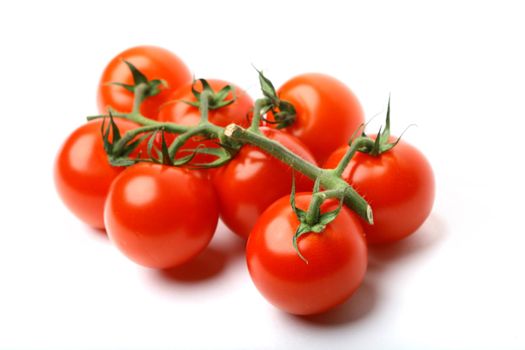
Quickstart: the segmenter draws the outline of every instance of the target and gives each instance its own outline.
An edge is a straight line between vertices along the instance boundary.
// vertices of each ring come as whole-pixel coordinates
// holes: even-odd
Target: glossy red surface
[[[118,176],[111,187],[105,207],[105,222],[109,238],[130,259],[141,265],[154,268],[168,268],[183,264],[198,254],[206,248],[215,231],[219,215],[217,201],[212,185],[200,172],[194,172],[186,169],[149,163],[139,163],[128,168]]]
[[[298,247],[308,263],[303,262],[293,247],[293,237],[299,223],[289,203],[289,196],[285,196],[274,203],[264,212],[253,229],[248,240],[246,254],[248,268],[252,279],[257,288],[268,301],[280,309],[290,313],[303,315],[320,313],[339,305],[350,297],[360,285],[365,275],[367,264],[367,249],[358,217],[347,208],[343,208],[335,220],[328,224],[322,233],[308,233],[301,236],[298,241]],[[296,196],[296,206],[307,211],[312,194],[303,193]],[[324,203],[321,208],[321,213],[336,209],[338,202],[331,200]]]
[[[184,84],[192,80],[190,72],[186,66],[179,57],[167,50],[159,47],[151,46],[137,46],[124,51],[112,59],[106,67],[100,79],[97,95],[98,106],[100,113],[106,113],[109,106],[120,112],[130,112],[133,105],[133,93],[120,86],[111,85],[107,84],[111,82],[116,82],[128,84],[133,84],[133,80],[131,72],[123,60],[129,61],[146,76],[149,80],[158,79],[162,79],[169,85],[158,94],[147,98],[143,103],[140,110],[143,115],[149,118],[156,119],[158,114],[159,107],[169,99],[170,94]]]
[[[290,102],[295,106],[297,115],[294,124],[284,129],[282,129],[299,138],[311,151],[318,162],[322,164],[332,152],[339,147],[348,143],[353,134],[364,121],[364,115],[360,104],[356,96],[347,86],[335,78],[328,75],[316,73],[309,73],[299,75],[285,82],[277,91],[279,98]]]
[[[372,208],[374,217],[374,225],[363,223],[368,243],[373,244],[388,243],[397,241],[415,232],[423,223],[431,212],[434,200],[435,190],[433,171],[428,161],[422,153],[414,147],[402,140],[393,149],[376,157],[357,152],[343,173],[343,178],[350,184],[368,201]],[[345,153],[349,146],[345,146],[333,153],[324,165],[325,168],[334,168]]]
[[[103,215],[104,202],[112,182],[124,168],[114,167],[109,164],[108,159],[103,147],[101,132],[102,120],[94,120],[79,127],[68,137],[60,149],[55,162],[54,171],[54,178],[57,191],[65,204],[77,217],[90,226],[97,228],[104,228]],[[135,123],[125,120],[114,118],[122,134],[139,126]]]

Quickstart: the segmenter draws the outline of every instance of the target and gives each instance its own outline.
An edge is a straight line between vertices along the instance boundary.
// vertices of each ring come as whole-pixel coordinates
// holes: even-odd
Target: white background
[[[1,103],[0,222],[0,349],[81,349],[225,348],[380,349],[525,349],[525,258],[523,142],[525,91],[524,12],[517,1],[360,2],[360,6],[349,2],[223,1],[118,1],[100,5],[94,2],[17,1],[0,3],[0,99]],[[419,126],[408,131],[404,139],[417,145],[430,159],[436,174],[437,195],[433,214],[415,236],[393,247],[371,251],[369,271],[362,288],[349,302],[329,314],[308,318],[292,317],[273,308],[257,293],[246,272],[241,241],[221,227],[208,250],[190,265],[167,274],[138,267],[122,256],[102,234],[89,228],[72,216],[57,198],[52,180],[52,163],[63,139],[90,114],[96,113],[95,92],[99,76],[107,61],[121,50],[139,44],[154,44],[169,48],[185,60],[197,77],[215,77],[229,80],[245,87],[253,97],[258,97],[257,78],[251,63],[264,70],[277,86],[295,74],[308,71],[326,72],[346,82],[358,95],[369,117],[384,111],[389,91],[392,95],[393,131],[399,133],[411,122]],[[376,118],[371,127],[377,128],[382,118]]]

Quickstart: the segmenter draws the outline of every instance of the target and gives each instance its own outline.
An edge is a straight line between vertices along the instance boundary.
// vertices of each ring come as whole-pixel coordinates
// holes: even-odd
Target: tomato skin
[[[368,201],[372,208],[374,217],[374,226],[363,222],[368,244],[383,244],[397,241],[414,233],[423,223],[429,215],[432,209],[435,193],[435,187],[433,171],[428,161],[422,153],[414,147],[406,142],[401,140],[394,148],[376,157],[357,152],[342,174],[343,179],[350,184]],[[335,151],[324,164],[324,168],[335,168],[349,146],[345,146]]]
[[[216,229],[219,214],[217,200],[211,183],[199,173],[186,169],[150,163],[139,163],[129,167],[118,176],[112,185],[106,202],[105,213],[105,222],[109,238],[128,258],[141,265],[159,269],[177,266],[188,261],[206,248]]]
[[[248,238],[250,232],[258,218],[270,204],[279,198],[291,192],[292,174],[292,168],[253,146],[249,145],[244,145],[234,159],[224,166],[216,170],[213,174],[212,180],[219,199],[222,220],[233,232],[244,238]],[[280,143],[302,158],[315,164],[315,160],[307,148],[298,140],[292,136],[283,132],[265,127],[260,127],[261,132],[267,137]],[[295,175],[297,191],[305,191],[312,190],[313,182],[305,176],[296,172]]]
[[[361,106],[357,98],[347,86],[338,80],[328,75],[316,73],[306,73],[294,77],[283,84],[277,91],[279,98],[292,103],[296,110],[296,121],[290,126],[282,129],[300,139],[311,151],[318,162],[322,164],[332,152],[342,145],[347,144],[354,133],[364,121],[364,114]],[[269,116],[270,121],[273,116]]]
[[[101,132],[102,120],[98,119],[87,123],[79,127],[69,136],[61,147],[57,156],[54,167],[54,181],[59,195],[65,204],[80,220],[93,227],[104,229],[103,213],[105,200],[112,182],[124,168],[111,166],[104,150]],[[115,122],[122,134],[139,126],[140,125],[126,120],[115,118]]]
[[[322,233],[306,233],[298,239],[298,246],[301,253],[308,261],[308,265],[299,257],[292,244],[292,240],[299,223],[289,203],[289,196],[285,196],[274,203],[262,214],[252,231],[248,240],[246,250],[247,265],[252,279],[257,288],[269,302],[278,308],[289,313],[300,315],[317,314],[328,310],[342,303],[352,295],[362,282],[367,268],[367,249],[358,217],[348,209],[343,207],[336,219],[330,223]],[[301,193],[296,195],[296,206],[306,211],[311,198],[311,193]],[[337,208],[338,202],[330,199],[321,206],[321,213]]]
[[[130,70],[123,60],[129,61],[145,75],[149,80],[156,79],[164,79],[167,83],[169,87],[163,89],[159,94],[146,98],[142,104],[140,110],[143,115],[152,119],[156,119],[158,114],[159,107],[168,100],[170,94],[184,84],[192,80],[190,72],[181,59],[174,54],[167,50],[159,47],[151,46],[138,46],[125,50],[112,59],[106,67],[100,79],[97,95],[97,102],[100,113],[107,113],[107,108],[110,107],[120,112],[131,112],[133,104],[134,94],[122,87],[114,85],[109,85],[110,82],[117,82],[133,85],[133,78]]]

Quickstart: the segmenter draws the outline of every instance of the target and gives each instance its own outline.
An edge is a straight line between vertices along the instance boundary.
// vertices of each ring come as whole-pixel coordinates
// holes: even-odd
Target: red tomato
[[[354,156],[342,175],[343,179],[350,184],[368,201],[372,208],[374,217],[374,226],[363,222],[368,244],[379,244],[397,241],[415,232],[423,223],[430,214],[434,200],[434,178],[431,166],[423,154],[414,147],[401,140],[394,148],[376,157],[358,152]],[[345,146],[339,149],[332,154],[324,165],[325,168],[335,168],[349,146]]]
[[[308,73],[294,77],[283,84],[277,91],[278,98],[292,103],[296,110],[296,120],[292,125],[283,129],[301,140],[312,152],[318,162],[322,164],[335,149],[349,142],[353,134],[364,121],[363,111],[357,98],[348,87],[338,80],[330,76],[316,73]],[[269,116],[270,121],[273,116]]]
[[[308,260],[307,264],[299,257],[293,246],[293,237],[299,224],[298,220],[289,203],[290,197],[286,196],[278,200],[267,209],[258,220],[249,237],[246,250],[248,268],[253,282],[266,299],[276,307],[289,313],[303,315],[320,313],[332,308],[348,299],[360,285],[365,275],[367,264],[367,249],[358,217],[348,209],[343,207],[336,219],[327,225],[322,233],[307,233],[298,238],[298,247],[302,255]],[[311,193],[304,193],[296,195],[296,206],[307,211],[311,198]],[[334,210],[339,203],[335,200],[325,201],[321,207],[321,213]]]
[[[55,163],[54,172],[55,185],[60,196],[66,205],[76,216],[87,224],[96,228],[104,228],[103,215],[104,204],[110,185],[114,179],[124,168],[111,166],[104,150],[101,132],[102,119],[86,123],[74,131],[66,140],[59,152]],[[114,119],[122,134],[137,127],[137,124],[126,120],[116,118]]]
[[[248,127],[250,123],[248,116],[253,106],[253,101],[247,93],[235,85],[225,81],[214,79],[206,80],[213,90],[217,92],[229,84],[234,88],[236,100],[230,105],[216,109],[210,109],[208,115],[210,123],[223,127],[233,123],[237,124],[244,127]],[[161,107],[157,120],[164,122],[172,122],[183,125],[197,125],[200,120],[200,109],[183,102],[184,101],[196,102],[197,100],[192,92],[192,83],[190,82],[177,89],[170,97],[170,101]],[[182,149],[195,149],[199,144],[203,144],[206,148],[214,148],[219,147],[216,141],[210,140],[202,140],[202,137],[196,136],[188,141]],[[193,159],[191,163],[208,163],[214,160],[215,156],[199,154]],[[202,92],[202,85],[198,81],[195,87],[197,91]],[[171,133],[166,139],[169,144],[175,139]],[[232,92],[226,96],[226,100],[233,98]]]
[[[220,204],[222,220],[233,232],[243,237],[247,238],[257,219],[269,205],[279,198],[291,192],[292,174],[292,168],[267,154],[258,148],[250,145],[244,145],[234,159],[222,167],[217,169],[213,175],[213,180]],[[265,136],[278,142],[302,158],[315,164],[315,160],[306,147],[294,137],[278,130],[261,127],[261,131]],[[312,190],[313,182],[299,173],[295,173],[297,191],[305,191]]]
[[[192,77],[188,69],[181,59],[169,51],[159,47],[149,46],[137,46],[124,51],[112,59],[105,69],[99,83],[97,99],[100,113],[106,113],[109,106],[120,112],[131,112],[133,104],[133,93],[120,86],[112,85],[107,84],[113,82],[128,84],[133,85],[133,80],[132,73],[123,60],[130,62],[150,80],[159,79],[165,80],[169,87],[163,89],[159,94],[146,98],[141,107],[141,113],[148,118],[156,119],[159,107],[168,100],[170,93],[174,91],[184,84],[192,80]]]
[[[105,223],[109,237],[126,256],[140,265],[155,268],[167,268],[180,265],[194,257],[206,248],[215,231],[219,215],[216,197],[211,183],[198,173],[186,169],[150,163],[139,163],[129,167],[117,177],[110,189],[105,208]]]

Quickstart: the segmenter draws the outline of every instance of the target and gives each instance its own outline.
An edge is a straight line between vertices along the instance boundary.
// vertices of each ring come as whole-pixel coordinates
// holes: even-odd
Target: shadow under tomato
[[[426,251],[435,247],[445,239],[447,235],[447,229],[445,221],[436,214],[432,213],[425,223],[412,235],[398,242],[384,245],[379,245],[369,246],[369,269],[380,269],[385,268],[390,264],[422,254]]]
[[[447,236],[447,227],[445,221],[436,214],[431,214],[423,226],[411,236],[396,243],[385,245],[369,247],[369,259],[368,270],[363,283],[353,296],[343,304],[333,309],[321,314],[308,316],[289,316],[294,319],[306,324],[318,327],[340,326],[357,322],[364,319],[373,313],[380,303],[380,295],[382,276],[388,272],[388,267],[395,263],[424,253],[440,244]]]
[[[318,327],[330,327],[354,323],[370,315],[376,306],[378,299],[378,290],[375,284],[368,279],[366,277],[365,280],[351,298],[342,304],[333,309],[323,313],[315,315],[301,316],[290,316],[295,319],[306,324]]]
[[[226,253],[213,247],[209,247],[196,257],[185,264],[174,268],[159,270],[158,272],[162,278],[169,281],[193,283],[210,279],[220,274],[224,270],[228,257]]]
[[[245,240],[241,239],[221,226],[207,249],[185,264],[181,266],[169,269],[159,270],[158,273],[162,279],[175,283],[195,283],[211,279],[216,277],[224,271],[227,265],[241,262],[238,260],[243,260],[245,247]]]
[[[100,239],[107,242],[111,242],[110,241],[105,228],[96,228],[86,225],[85,224],[86,231],[90,234],[97,239]]]

